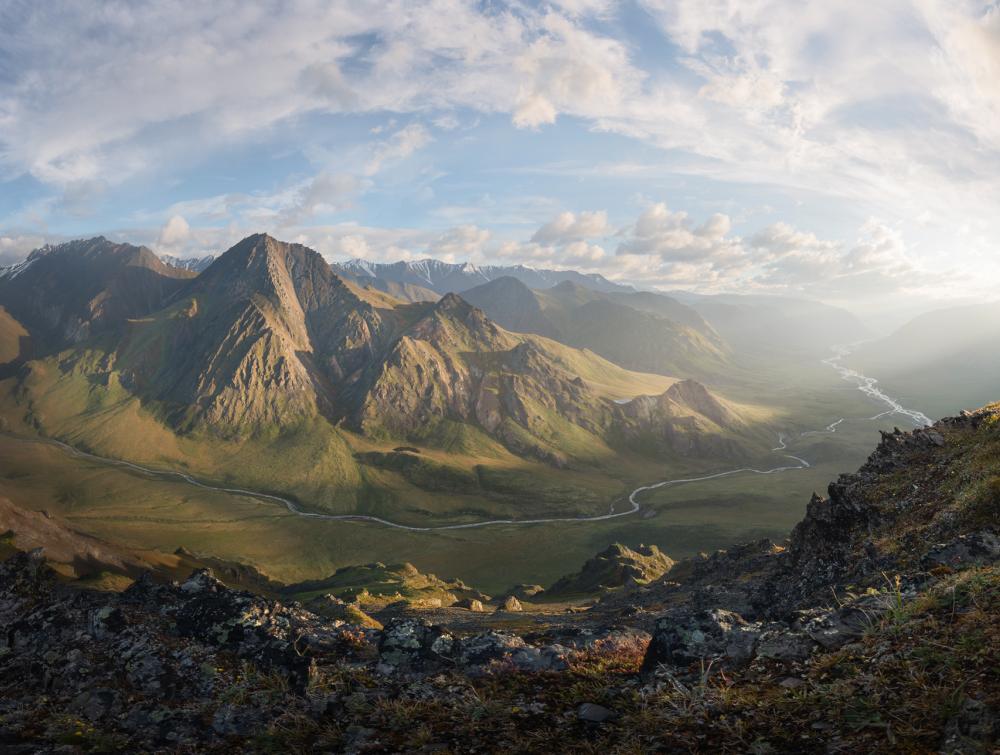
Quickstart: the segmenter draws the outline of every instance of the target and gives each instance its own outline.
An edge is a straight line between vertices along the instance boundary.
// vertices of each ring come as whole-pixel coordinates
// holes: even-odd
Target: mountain
[[[190,272],[168,267],[148,248],[112,242],[102,237],[43,247],[33,251],[24,262],[7,269],[0,275],[0,302],[10,315],[31,331],[31,336],[41,345],[59,346],[79,342],[99,333],[120,327],[129,319],[143,317],[158,309],[193,276]]]
[[[710,325],[694,310],[668,297],[654,293],[622,292],[603,293],[567,280],[546,290],[533,291],[517,279],[507,276],[463,292],[463,297],[486,312],[489,317],[510,330],[543,335],[579,349],[589,349],[609,360],[630,369],[667,375],[709,377],[725,369],[727,346]]]
[[[377,263],[359,259],[333,264],[335,271],[349,276],[375,278],[394,283],[415,285],[442,294],[453,292],[458,293],[501,277],[513,277],[531,288],[542,289],[567,281],[598,291],[632,291],[631,287],[611,282],[599,274],[585,274],[570,270],[560,271],[533,268],[522,265],[506,266],[489,265],[477,266],[470,263],[448,263],[428,258],[420,261],[401,261],[393,263]]]
[[[675,562],[652,547],[635,551],[616,545],[592,558],[566,585],[601,598],[590,605],[528,605],[516,616],[439,605],[472,589],[419,573],[408,565],[349,567],[324,580],[280,588],[277,592],[309,603],[276,601],[271,583],[236,582],[248,569],[196,570],[180,582],[130,567],[122,581],[79,579],[48,561],[38,542],[64,557],[95,554],[114,566],[107,546],[52,525],[43,514],[7,516],[11,526],[29,530],[0,534],[0,622],[0,710],[4,710],[3,744],[10,752],[313,751],[496,751],[499,732],[506,751],[537,752],[555,737],[564,751],[847,753],[898,752],[993,753],[1000,738],[996,709],[1000,701],[1000,467],[999,410],[993,406],[910,433],[886,433],[864,466],[830,484],[827,498],[813,495],[800,522],[781,545],[763,539]],[[333,595],[361,583],[417,599],[377,624]],[[421,606],[421,593],[441,595]]]
[[[670,291],[669,296],[689,306],[699,314],[738,352],[749,354],[765,354],[771,352],[795,352],[828,356],[831,346],[856,342],[872,336],[871,332],[855,315],[841,308],[810,300],[776,296],[727,294],[703,295],[680,291]]]
[[[1000,352],[996,349],[1000,339],[1000,302],[935,310],[918,316],[886,337],[859,345],[843,362],[867,375],[875,375],[892,394],[903,398],[932,417],[939,417],[982,404],[994,397],[1000,381]]]
[[[601,509],[628,484],[619,471],[627,460],[630,476],[654,476],[665,459],[750,458],[767,447],[766,413],[716,396],[698,383],[624,369],[588,350],[576,349],[538,335],[510,332],[455,293],[433,302],[406,302],[339,277],[316,251],[258,234],[239,242],[198,275],[168,267],[147,250],[93,241],[57,252],[77,274],[69,281],[47,272],[56,252],[39,253],[0,287],[0,304],[11,313],[5,350],[18,352],[0,378],[0,406],[12,428],[61,438],[98,453],[229,480],[260,490],[281,490],[341,513],[373,505],[383,516],[432,516],[454,510],[466,517],[507,515],[515,500],[527,514]],[[50,300],[73,337],[36,346],[35,331],[47,323],[25,304],[35,301],[43,314]],[[124,275],[145,271],[132,298],[120,294]],[[23,326],[34,350],[23,353]],[[73,319],[82,306],[87,328]]]
[[[190,258],[181,258],[167,254],[160,254],[159,257],[162,262],[171,267],[197,273],[201,272],[211,265],[215,258],[215,255],[207,255],[202,257]]]

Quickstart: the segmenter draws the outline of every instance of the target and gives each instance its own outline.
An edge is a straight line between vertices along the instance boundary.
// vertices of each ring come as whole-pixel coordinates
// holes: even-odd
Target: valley
[[[0,494],[28,509],[49,511],[89,535],[167,554],[179,549],[249,565],[284,583],[324,577],[338,568],[372,561],[405,562],[496,592],[519,582],[549,584],[612,543],[652,543],[679,557],[756,537],[780,538],[800,516],[808,495],[863,460],[878,432],[915,415],[855,375],[803,335],[803,318],[813,318],[825,337],[858,335],[856,323],[835,309],[775,298],[678,301],[582,277],[558,279],[549,270],[549,289],[528,289],[525,270],[490,270],[491,280],[479,284],[470,268],[414,266],[442,296],[407,300],[335,275],[314,251],[257,235],[196,270],[168,269],[145,249],[95,240],[49,249],[0,280],[6,377],[0,380]],[[74,286],[51,266],[68,258],[85,287],[42,318],[32,286]],[[456,279],[486,311],[447,290]],[[389,283],[417,286],[399,267]],[[757,348],[762,328],[772,333],[772,349]],[[734,348],[698,310],[720,321]],[[885,400],[898,416],[872,411]],[[145,286],[142,299],[121,281]]]
[[[780,539],[801,516],[809,495],[864,459],[881,429],[890,430],[898,420],[889,415],[870,420],[875,403],[827,367],[814,371],[803,366],[803,373],[815,377],[824,392],[824,401],[850,415],[830,432],[813,430],[831,416],[812,418],[788,432],[787,449],[763,450],[759,470],[786,468],[791,474],[759,474],[716,469],[678,468],[674,478],[707,477],[706,479],[673,482],[639,492],[640,510],[631,512],[624,496],[615,503],[623,509],[614,516],[600,515],[597,520],[547,522],[430,528],[391,527],[353,515],[294,514],[295,504],[277,495],[221,491],[205,485],[192,486],[187,473],[149,472],[140,465],[78,453],[34,440],[0,435],[0,494],[27,508],[44,509],[65,517],[77,529],[112,541],[168,553],[178,548],[250,564],[284,583],[322,577],[341,567],[372,561],[410,561],[423,571],[459,578],[488,592],[499,592],[516,583],[551,583],[612,542],[653,542],[677,558],[712,551],[732,543],[765,537]],[[810,465],[773,463],[787,451]]]

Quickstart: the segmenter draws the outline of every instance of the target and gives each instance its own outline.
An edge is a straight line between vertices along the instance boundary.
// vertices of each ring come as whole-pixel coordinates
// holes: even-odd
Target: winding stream
[[[147,467],[127,461],[105,457],[83,451],[58,440],[46,438],[23,438],[3,432],[3,436],[22,442],[52,445],[72,456],[128,469],[162,479],[178,479],[196,487],[217,492],[249,497],[282,505],[291,513],[302,517],[331,521],[363,521],[412,532],[424,532],[456,530],[502,525],[523,525],[564,522],[598,522],[629,516],[638,512],[641,507],[636,497],[642,493],[673,485],[706,481],[743,473],[768,475],[809,468],[811,464],[804,459],[785,452],[788,448],[784,434],[778,434],[778,445],[771,451],[795,462],[763,470],[747,467],[728,470],[697,477],[672,479],[638,487],[631,492],[627,499],[630,508],[616,513],[614,502],[607,514],[590,516],[525,519],[496,519],[457,524],[421,527],[403,524],[371,515],[357,514],[326,514],[303,510],[292,500],[276,495],[245,489],[216,486],[201,481],[184,472]],[[836,347],[834,356],[822,361],[838,372],[844,380],[855,383],[863,394],[888,405],[889,409],[865,420],[875,420],[891,414],[901,414],[908,417],[918,426],[930,425],[931,421],[925,414],[904,407],[877,387],[877,381],[839,363],[850,352],[848,347]],[[834,432],[846,418],[840,418],[823,429],[803,432],[797,437]]]

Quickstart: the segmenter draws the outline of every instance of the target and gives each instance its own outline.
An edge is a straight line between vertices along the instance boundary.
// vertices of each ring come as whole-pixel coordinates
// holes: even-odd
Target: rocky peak
[[[578,573],[564,577],[554,583],[547,593],[554,594],[591,593],[598,590],[605,590],[648,583],[663,577],[673,566],[675,562],[654,545],[640,544],[634,549],[619,543],[614,543],[591,559],[586,562]]]

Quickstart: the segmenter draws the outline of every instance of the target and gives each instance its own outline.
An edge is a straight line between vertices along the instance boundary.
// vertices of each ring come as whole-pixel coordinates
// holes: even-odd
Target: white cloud
[[[157,244],[161,247],[174,247],[182,244],[191,236],[191,230],[189,224],[182,215],[175,214],[165,223],[160,232]]]
[[[714,214],[701,225],[696,226],[685,211],[671,212],[664,203],[656,203],[648,208],[641,214],[618,247],[618,254],[653,254],[671,262],[693,262],[712,263],[740,258],[742,251],[739,240],[727,236],[731,226],[730,218],[723,214]]]
[[[472,225],[464,225],[452,229],[441,235],[430,243],[427,248],[427,252],[430,256],[448,261],[475,259],[479,258],[486,244],[491,238],[491,231]]]
[[[585,211],[578,214],[566,211],[561,213],[537,230],[530,240],[540,244],[559,244],[607,235],[609,228],[606,211]]]
[[[432,140],[429,132],[421,124],[410,124],[394,133],[388,140],[376,144],[373,148],[371,158],[366,165],[364,171],[365,175],[371,176],[382,170],[385,164],[404,159],[428,144]]]

